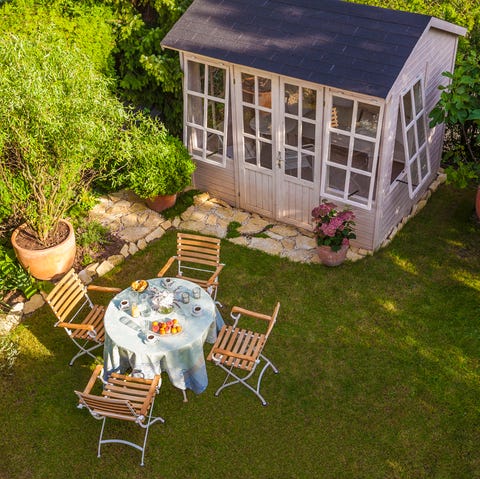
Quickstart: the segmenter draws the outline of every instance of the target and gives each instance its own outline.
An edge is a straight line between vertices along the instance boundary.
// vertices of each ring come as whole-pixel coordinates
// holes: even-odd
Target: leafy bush
[[[146,199],[161,195],[170,195],[180,192],[191,183],[192,175],[195,169],[195,165],[183,143],[176,137],[170,134],[160,122],[144,114],[138,114],[136,123],[126,131],[131,150],[130,163],[125,171],[126,179],[126,185],[140,197]]]
[[[447,167],[446,171],[448,180],[459,187],[465,187],[472,183],[477,183],[480,179],[480,98],[478,94],[478,85],[480,85],[480,53],[472,52],[466,55],[461,55],[457,62],[457,66],[453,74],[445,71],[444,75],[451,80],[451,84],[440,88],[442,92],[439,101],[431,113],[431,127],[444,122],[447,126],[445,151],[443,159]]]
[[[110,91],[110,81],[96,70],[95,66],[83,52],[72,46],[51,26],[37,30],[35,38],[16,36],[5,32],[0,39],[0,68],[2,72],[0,79],[0,181],[4,184],[0,190],[1,198],[19,218],[25,221],[41,242],[47,246],[50,233],[55,230],[58,222],[78,200],[107,159],[118,154],[118,143],[127,114],[123,106]]]
[[[134,2],[118,0],[110,0],[106,2],[115,8],[117,19],[115,23],[117,37],[116,48],[117,73],[119,78],[120,93],[128,101],[146,108],[158,113],[170,132],[180,136],[182,129],[182,74],[178,57],[178,53],[170,50],[162,50],[160,43],[162,39],[181,15],[190,6],[191,0],[147,0],[139,2]]]

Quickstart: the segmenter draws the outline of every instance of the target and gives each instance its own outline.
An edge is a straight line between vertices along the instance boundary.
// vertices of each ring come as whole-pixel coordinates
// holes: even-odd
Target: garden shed
[[[441,72],[453,71],[459,36],[467,32],[464,28],[433,17],[334,0],[195,0],[162,41],[162,47],[179,51],[184,77],[184,141],[197,163],[194,185],[235,206],[306,229],[311,229],[311,210],[323,199],[351,208],[357,216],[357,247],[375,250],[418,201],[436,177],[441,160],[444,126],[429,128],[429,113],[439,98],[438,86],[448,81]]]

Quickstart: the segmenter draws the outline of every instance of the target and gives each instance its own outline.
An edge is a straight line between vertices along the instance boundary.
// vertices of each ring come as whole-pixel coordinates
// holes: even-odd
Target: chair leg
[[[72,338],[72,340],[77,346],[80,350],[71,360],[68,365],[72,366],[75,361],[80,357],[86,354],[90,356],[94,359],[96,359],[96,356],[90,352],[102,346],[102,344],[100,343],[95,344],[91,347],[87,349],[86,350],[85,346],[87,342],[82,346],[79,342]]]
[[[101,433],[100,434],[98,446],[97,455],[98,458],[101,457],[101,446],[103,442],[102,440],[105,426],[106,418],[104,417],[102,421]]]
[[[136,423],[145,430],[143,442],[143,446],[126,440],[118,439],[103,439],[104,430],[105,428],[106,419],[104,416],[102,419],[102,426],[98,446],[98,453],[97,457],[101,457],[101,448],[102,444],[117,443],[127,445],[132,447],[142,452],[140,465],[144,467],[144,459],[149,430],[149,427],[153,424],[159,421],[164,424],[165,422],[164,418],[160,417],[152,417],[153,404],[152,404],[148,418],[147,424],[143,424],[139,422]]]
[[[276,374],[278,373],[278,369],[263,354],[259,356],[266,362],[262,369],[257,380],[256,389],[247,382],[254,373],[256,369],[256,365],[245,377],[240,377],[233,372],[233,367],[227,368],[219,363],[215,363],[227,372],[227,375],[223,383],[217,390],[214,394],[217,398],[222,390],[235,384],[241,383],[248,389],[254,393],[260,400],[265,407],[268,404],[264,397],[260,393],[261,382],[264,374],[267,368],[271,367]],[[230,377],[235,378],[229,382],[227,382]]]

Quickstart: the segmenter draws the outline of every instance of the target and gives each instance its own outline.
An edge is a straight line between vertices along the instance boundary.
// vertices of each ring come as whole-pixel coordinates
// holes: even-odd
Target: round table
[[[105,375],[115,372],[123,372],[132,367],[132,374],[147,378],[153,378],[155,374],[166,371],[173,385],[184,391],[188,388],[198,394],[204,391],[208,383],[203,347],[205,341],[213,344],[216,340],[217,332],[224,323],[214,301],[207,292],[200,288],[200,298],[194,299],[192,291],[198,286],[191,282],[177,278],[155,278],[148,281],[148,288],[141,293],[134,292],[130,287],[117,294],[108,305],[104,320],[105,329],[104,364]],[[178,334],[156,335],[153,341],[148,340],[146,326],[150,326],[154,321],[165,322],[170,319],[177,319],[183,330]],[[174,299],[173,310],[166,315],[155,309],[155,298],[166,292],[172,293]],[[153,308],[149,316],[132,317],[131,306],[134,301],[140,304],[145,300]],[[182,302],[182,293],[187,293],[189,302]],[[121,303],[126,300],[129,304],[123,308]],[[195,315],[195,307],[198,311]]]

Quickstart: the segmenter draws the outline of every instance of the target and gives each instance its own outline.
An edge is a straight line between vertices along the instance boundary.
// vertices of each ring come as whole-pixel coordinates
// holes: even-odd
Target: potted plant
[[[324,201],[312,210],[312,218],[315,225],[313,230],[315,235],[318,247],[317,249],[321,262],[328,266],[336,266],[340,264],[345,260],[348,248],[351,240],[356,238],[354,231],[355,221],[354,223],[355,215],[351,210],[347,209],[339,211],[337,205]]]
[[[75,256],[75,238],[73,228],[66,218],[68,211],[88,188],[92,180],[109,158],[116,154],[118,147],[116,140],[120,138],[126,115],[126,111],[118,100],[112,95],[109,82],[105,76],[99,73],[86,55],[69,45],[61,36],[48,30],[35,32],[35,37],[3,35],[0,44],[0,69],[2,73],[0,84],[0,202],[8,208],[21,226],[14,231],[11,241],[20,263],[37,279],[48,280],[64,273],[72,266]]]
[[[156,211],[161,211],[174,205],[176,200],[176,195],[192,183],[192,175],[196,166],[186,148],[180,140],[169,133],[161,122],[145,115],[139,115],[135,124],[129,131],[130,145],[132,152],[129,164],[125,169],[126,173],[125,185],[141,198],[145,200],[148,206]]]

